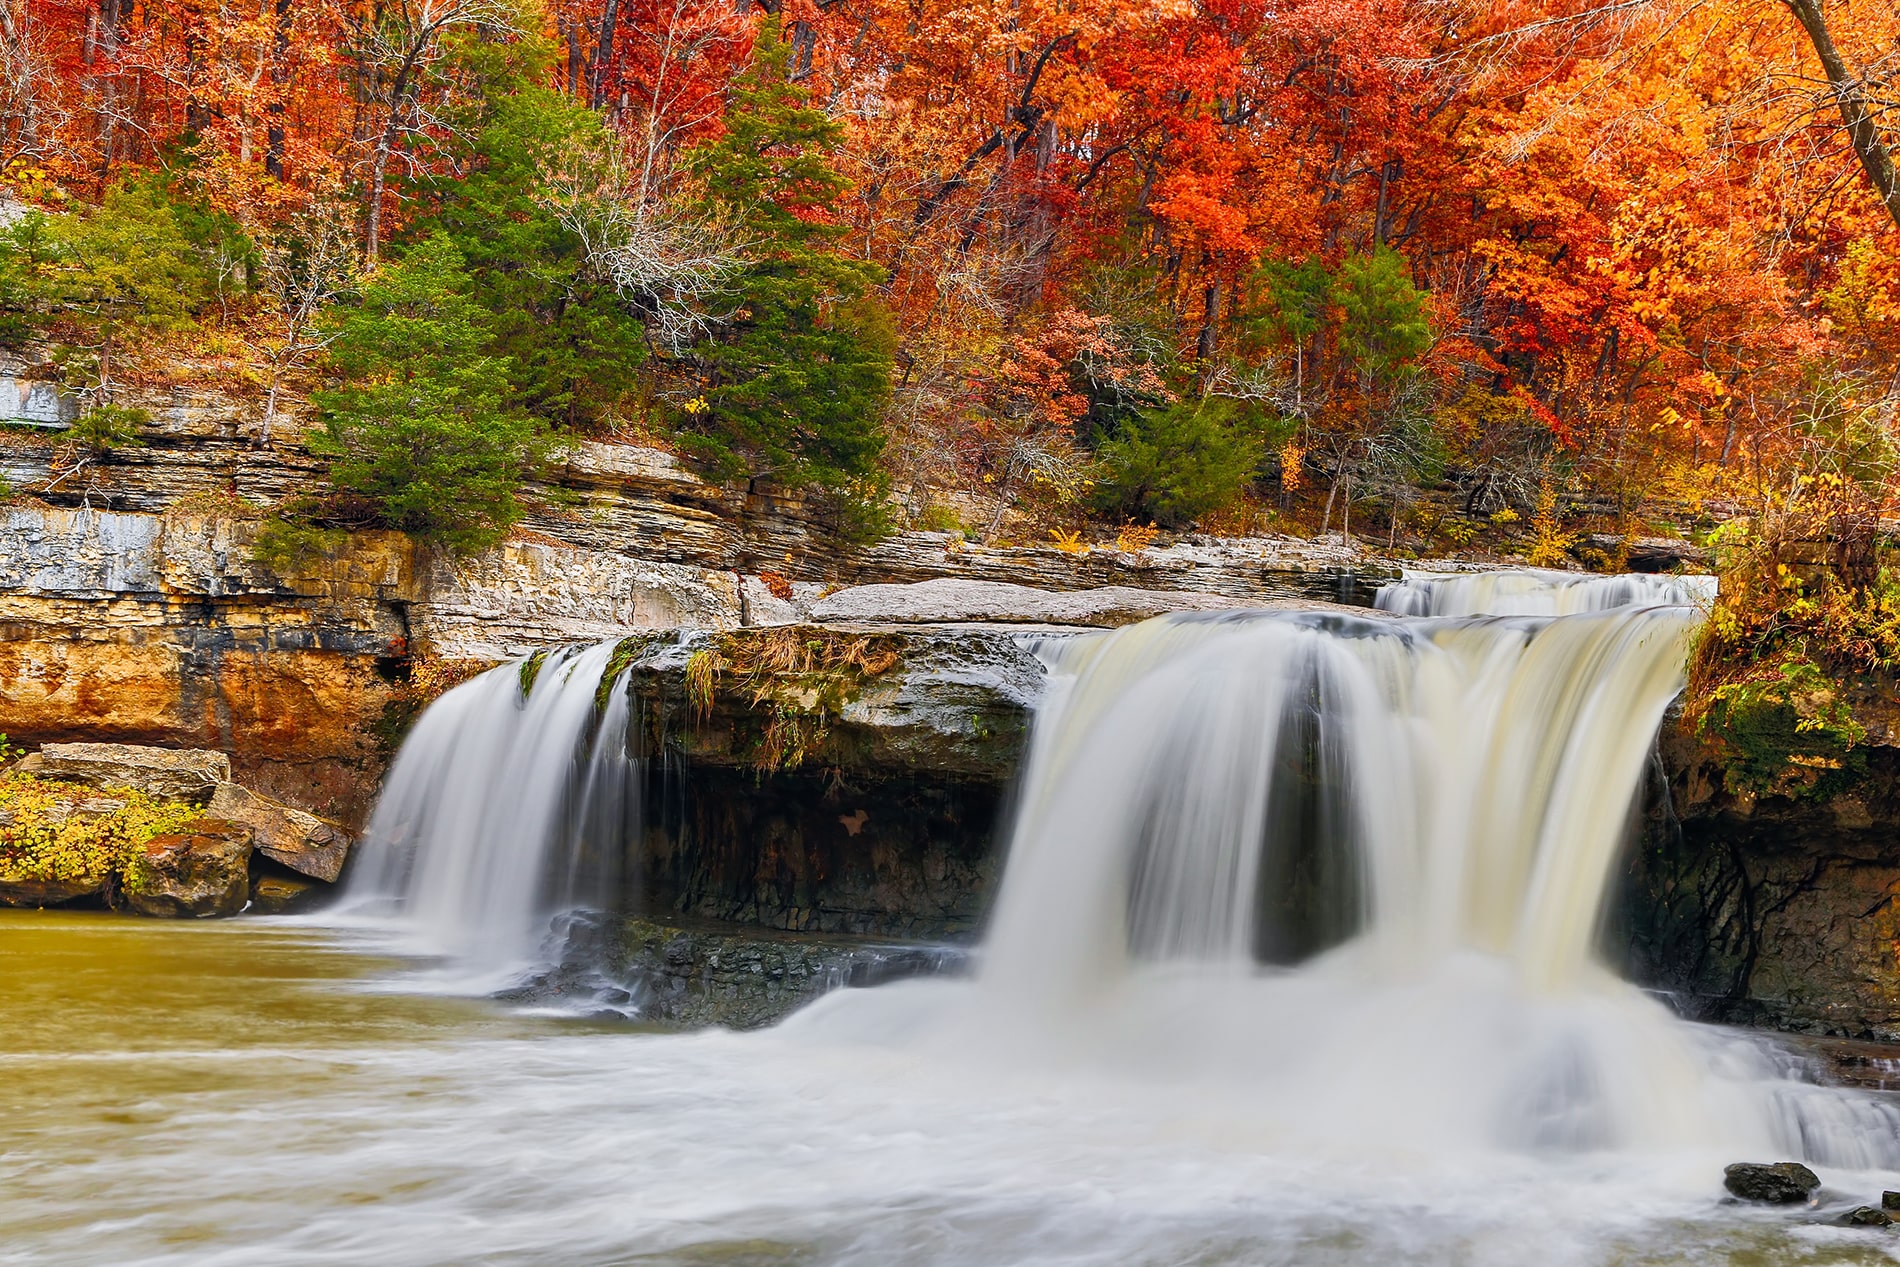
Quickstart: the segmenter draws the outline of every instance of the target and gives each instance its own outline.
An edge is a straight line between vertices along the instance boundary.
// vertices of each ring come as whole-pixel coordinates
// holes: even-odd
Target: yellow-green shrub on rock
[[[52,905],[100,893],[110,884],[119,888],[136,887],[138,853],[154,836],[173,833],[202,816],[203,810],[189,803],[161,800],[129,788],[100,789],[15,773],[0,778],[0,904],[16,906]]]

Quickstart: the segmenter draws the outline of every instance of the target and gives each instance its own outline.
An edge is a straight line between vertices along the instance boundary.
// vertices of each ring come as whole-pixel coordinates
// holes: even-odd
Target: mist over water
[[[766,1032],[661,1034],[387,992],[400,965],[367,956],[357,927],[248,923],[186,929],[0,916],[0,952],[31,987],[0,993],[0,1083],[14,1092],[0,1123],[0,1264],[680,1265],[1296,1264],[1305,1267],[1880,1263],[1900,1260],[1887,1233],[1823,1226],[1812,1213],[1722,1206],[1721,1167],[1732,1160],[1812,1159],[1839,1207],[1900,1185],[1900,1116],[1892,1097],[1822,1085],[1799,1048],[1767,1036],[1686,1024],[1598,963],[1591,948],[1641,772],[1700,614],[1669,579],[1633,579],[1621,590],[1437,577],[1414,617],[1235,614],[1174,618],[1046,646],[1051,684],[1035,726],[1002,886],[974,976],[834,992]],[[604,894],[599,845],[638,820],[626,773],[624,699],[595,716],[605,648],[551,655],[526,700],[513,665],[450,693],[424,717],[392,774],[354,898],[475,977],[532,962],[551,915]],[[1469,612],[1508,593],[1512,615]]]

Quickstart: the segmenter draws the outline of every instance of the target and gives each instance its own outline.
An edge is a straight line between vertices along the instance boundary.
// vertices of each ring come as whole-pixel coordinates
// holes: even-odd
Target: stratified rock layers
[[[1606,952],[1637,980],[1670,993],[1678,1009],[1695,1018],[1760,1025],[1841,1037],[1900,1041],[1900,753],[1887,734],[1863,753],[1864,767],[1847,791],[1819,801],[1730,795],[1689,736],[1672,724],[1665,728],[1643,820],[1606,936]]]

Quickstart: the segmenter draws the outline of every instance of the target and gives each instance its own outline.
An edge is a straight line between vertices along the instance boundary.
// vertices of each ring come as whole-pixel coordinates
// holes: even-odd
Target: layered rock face
[[[0,476],[38,499],[0,505],[0,723],[16,743],[104,740],[225,750],[250,786],[330,816],[360,824],[390,751],[383,713],[412,653],[491,661],[561,642],[607,638],[630,629],[723,629],[804,621],[830,591],[856,583],[960,577],[1070,590],[1113,585],[1136,592],[1118,610],[1138,611],[1141,591],[1200,592],[1238,600],[1351,595],[1390,569],[1343,545],[1281,539],[1072,554],[1051,548],[980,550],[947,533],[907,533],[860,551],[836,548],[819,511],[795,497],[709,485],[654,448],[578,443],[528,501],[531,512],[516,537],[472,560],[419,550],[398,534],[355,532],[338,552],[281,575],[255,562],[258,507],[307,490],[321,477],[294,412],[261,444],[256,401],[200,387],[125,394],[153,417],[137,444],[78,461],[59,444],[71,412],[23,362],[0,359],[0,420],[24,424],[0,432]]]
[[[238,774],[261,789],[342,817],[357,817],[367,801],[379,758],[375,729],[406,634],[402,598],[412,586],[413,564],[404,542],[386,535],[369,538],[317,575],[282,581],[249,561],[254,525],[234,521],[17,506],[0,509],[0,691],[7,733],[17,742],[111,741],[215,749],[231,754]]]
[[[1846,791],[1818,801],[1730,795],[1691,737],[1674,724],[1665,729],[1638,834],[1606,937],[1606,952],[1638,981],[1665,991],[1680,1010],[1694,1018],[1760,1025],[1830,1036],[1900,1041],[1900,750],[1883,731],[1864,752],[1865,769]]]

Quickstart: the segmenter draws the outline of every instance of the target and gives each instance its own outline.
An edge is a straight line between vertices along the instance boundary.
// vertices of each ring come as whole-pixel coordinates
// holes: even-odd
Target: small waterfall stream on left
[[[623,682],[602,683],[617,641],[550,651],[524,690],[524,661],[507,662],[450,692],[425,711],[399,753],[365,834],[363,854],[341,907],[352,918],[390,918],[418,952],[445,957],[468,989],[485,992],[509,985],[559,954],[563,914],[612,906],[625,842],[639,815],[638,764],[627,755],[629,703]]]

